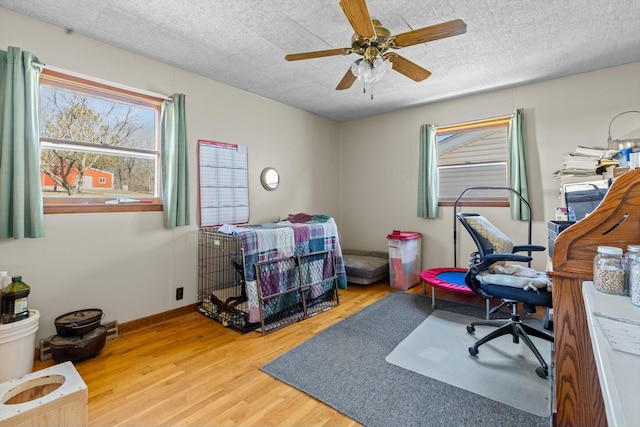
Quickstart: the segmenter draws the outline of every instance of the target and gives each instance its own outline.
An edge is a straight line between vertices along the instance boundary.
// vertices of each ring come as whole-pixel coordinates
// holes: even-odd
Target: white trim
[[[120,89],[125,90],[143,95],[149,96],[161,99],[170,100],[172,99],[169,96],[149,91],[139,89],[105,80],[91,76],[88,76],[80,73],[69,71],[64,69],[49,65],[45,64],[44,68],[57,72],[69,75],[75,77],[91,81]]]
[[[138,149],[129,150],[125,147],[110,147],[107,145],[96,146],[95,144],[72,143],[56,142],[47,141],[46,138],[41,138],[40,147],[46,149],[57,149],[61,150],[85,152],[98,153],[103,153],[120,156],[127,156],[154,159],[160,156],[160,152],[151,150],[145,151]]]

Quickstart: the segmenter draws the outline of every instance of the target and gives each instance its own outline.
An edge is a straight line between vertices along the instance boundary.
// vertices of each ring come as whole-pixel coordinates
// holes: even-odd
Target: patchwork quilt
[[[240,236],[242,243],[246,287],[249,310],[249,323],[261,322],[256,264],[263,262],[284,259],[280,262],[266,265],[261,275],[260,286],[263,299],[263,314],[265,318],[286,309],[299,302],[295,293],[268,298],[289,289],[301,280],[292,268],[292,257],[328,250],[333,252],[333,260],[320,257],[311,259],[310,264],[304,266],[302,280],[306,283],[320,283],[311,289],[312,296],[318,296],[329,290],[333,285],[332,280],[322,282],[334,275],[334,265],[339,289],[345,289],[347,284],[344,262],[339,242],[337,225],[331,216],[299,214],[278,222],[238,227],[233,227],[229,231]]]

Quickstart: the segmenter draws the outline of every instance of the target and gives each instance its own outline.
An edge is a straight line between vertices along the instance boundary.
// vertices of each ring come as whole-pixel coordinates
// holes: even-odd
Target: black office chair
[[[493,312],[505,305],[511,308],[510,318],[506,320],[487,320],[472,322],[467,328],[468,333],[474,333],[477,325],[497,326],[498,328],[468,348],[470,355],[477,356],[479,352],[478,347],[487,342],[502,335],[512,334],[514,343],[519,343],[521,338],[537,358],[541,366],[536,369],[536,374],[542,378],[548,377],[548,365],[529,337],[529,335],[553,342],[552,335],[522,323],[518,314],[517,302],[522,302],[526,313],[535,313],[535,306],[552,307],[552,294],[547,289],[551,281],[544,274],[517,263],[527,263],[532,260],[530,253],[536,251],[544,251],[546,247],[535,245],[513,245],[512,241],[485,218],[477,213],[457,213],[457,218],[470,234],[478,250],[472,253],[469,269],[465,277],[465,284],[481,297],[488,299],[500,298],[501,303]],[[518,255],[517,252],[527,252],[527,255]]]

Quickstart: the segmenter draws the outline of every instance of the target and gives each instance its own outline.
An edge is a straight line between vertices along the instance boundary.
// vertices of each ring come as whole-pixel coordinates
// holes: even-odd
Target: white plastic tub
[[[0,324],[0,359],[2,362],[0,365],[0,382],[4,382],[32,373],[35,352],[36,332],[38,331],[40,314],[38,310],[29,309],[29,317],[25,319],[15,322],[6,324]]]
[[[403,290],[407,290],[420,282],[421,250],[421,238],[422,234],[417,232],[406,232],[395,230],[387,236],[389,245],[389,265],[390,285],[394,288]]]

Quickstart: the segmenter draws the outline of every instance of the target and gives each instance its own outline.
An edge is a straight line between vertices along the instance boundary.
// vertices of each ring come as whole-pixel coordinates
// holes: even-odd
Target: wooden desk
[[[554,329],[555,342],[553,359],[554,367],[554,402],[553,425],[558,426],[607,426],[607,418],[591,342],[582,292],[583,281],[591,281],[593,277],[593,260],[599,245],[617,246],[625,249],[630,244],[640,244],[640,169],[635,169],[617,178],[599,206],[588,216],[559,234],[554,245],[552,266]]]
[[[607,295],[597,291],[592,282],[583,282],[583,295],[591,339],[608,423],[609,427],[640,426],[640,409],[637,388],[640,383],[640,356],[612,349],[600,323],[602,317],[597,317],[595,313],[618,318],[628,319],[640,325],[640,307],[633,306],[627,296]],[[604,317],[604,321],[616,323]]]

